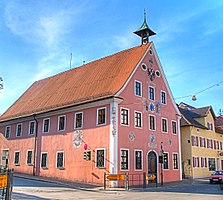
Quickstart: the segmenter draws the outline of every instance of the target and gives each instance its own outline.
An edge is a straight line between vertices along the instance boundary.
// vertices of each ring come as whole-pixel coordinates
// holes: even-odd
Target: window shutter
[[[200,137],[200,147],[202,147],[202,137]]]
[[[204,138],[203,137],[204,141],[204,147],[206,147],[206,139]]]
[[[197,165],[199,168],[199,157],[197,157]]]
[[[192,146],[194,146],[194,136],[192,136]]]
[[[197,135],[196,138],[196,146],[199,146],[198,137]]]
[[[195,167],[195,157],[193,157],[193,167]]]
[[[216,149],[216,141],[214,139],[213,143],[214,141],[214,149]]]

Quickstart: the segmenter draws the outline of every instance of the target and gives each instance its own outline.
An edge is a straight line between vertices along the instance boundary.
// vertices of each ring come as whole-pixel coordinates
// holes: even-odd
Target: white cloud
[[[88,1],[83,1],[80,3],[76,3],[76,4],[72,1],[62,4],[58,7],[53,5],[49,5],[44,8],[44,3],[40,3],[35,1],[22,4],[17,1],[11,1],[6,3],[5,12],[5,20],[6,26],[10,29],[13,34],[18,36],[23,39],[29,43],[33,44],[35,49],[32,49],[38,54],[37,60],[39,60],[35,64],[37,67],[31,76],[31,81],[35,81],[46,77],[59,72],[61,70],[65,70],[69,69],[69,65],[70,53],[67,52],[70,47],[70,45],[68,41],[69,33],[75,29],[75,24],[80,23],[80,19],[83,13],[91,9],[91,4],[88,3]]]

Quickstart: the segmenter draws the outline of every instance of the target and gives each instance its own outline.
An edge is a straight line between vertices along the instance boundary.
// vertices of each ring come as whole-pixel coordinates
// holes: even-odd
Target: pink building
[[[149,41],[149,36],[154,35],[144,20],[142,27],[135,33],[143,39],[141,45],[100,59],[45,79],[35,82],[0,118],[0,132],[7,138],[7,142],[1,142],[1,163],[9,162],[9,168],[14,168],[16,172],[76,181],[103,184],[104,173],[121,174],[126,173],[133,174],[152,173],[156,174],[158,182],[161,182],[161,166],[163,166],[163,177],[165,182],[181,180],[181,165],[179,112],[172,95],[162,67],[153,43]],[[159,164],[159,157],[163,153],[164,161],[163,165]]]

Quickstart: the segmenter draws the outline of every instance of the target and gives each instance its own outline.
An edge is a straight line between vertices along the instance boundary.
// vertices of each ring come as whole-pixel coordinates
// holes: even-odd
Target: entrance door
[[[155,175],[156,179],[155,180],[157,179],[157,157],[155,152],[152,151],[148,153],[148,174],[149,176],[154,175]]]
[[[9,160],[9,150],[2,150],[1,164],[3,166],[1,167],[8,168]]]

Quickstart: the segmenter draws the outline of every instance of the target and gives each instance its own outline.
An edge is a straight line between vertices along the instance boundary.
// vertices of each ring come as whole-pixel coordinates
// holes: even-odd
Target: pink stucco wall
[[[169,153],[169,169],[164,170],[164,181],[176,181],[180,179],[180,165],[179,156],[178,131],[176,135],[172,134],[171,125],[171,120],[178,121],[177,112],[172,101],[166,85],[163,76],[157,77],[152,81],[148,77],[147,71],[142,70],[141,66],[143,62],[148,67],[150,66],[149,61],[151,58],[153,61],[152,69],[161,71],[156,60],[155,55],[150,55],[148,52],[147,54],[140,64],[138,68],[127,85],[125,89],[120,93],[120,97],[124,99],[119,106],[119,117],[120,115],[120,111],[122,107],[130,110],[130,125],[126,126],[120,125],[120,120],[118,129],[119,131],[119,136],[118,149],[123,148],[129,149],[130,158],[130,168],[126,172],[133,173],[137,173],[148,172],[148,165],[147,156],[150,151],[154,151],[157,155],[157,159],[161,152],[161,142],[163,142],[163,147],[164,151]],[[162,104],[159,115],[154,111],[146,111],[144,102],[148,102],[148,106],[151,103],[161,102],[160,91],[162,90],[166,92],[167,103],[166,105]],[[143,169],[138,171],[134,171],[134,149],[143,150]],[[134,128],[134,111],[138,111],[142,112],[143,117],[142,124],[142,128]],[[134,95],[134,81],[136,80],[142,82],[142,97]],[[155,115],[156,120],[156,131],[149,130],[149,114]],[[168,122],[168,133],[162,133],[161,128],[161,117],[167,118]],[[149,100],[148,95],[148,87],[152,85],[155,89],[155,101]],[[178,169],[173,169],[173,162],[172,153],[178,153]],[[155,137],[155,143],[154,147],[149,146],[150,142],[150,136],[153,134]],[[134,133],[135,137],[134,141],[129,141],[129,134],[130,132]],[[158,179],[160,183],[161,164],[158,164]],[[173,140],[172,141],[172,145],[167,144],[169,139]],[[120,149],[118,152],[119,164],[120,162]],[[119,173],[122,173],[126,171],[120,170],[119,166]]]
[[[66,115],[66,127],[65,131],[57,132],[57,125],[58,115],[50,116],[50,133],[42,133],[43,118],[38,118],[38,134],[37,143],[38,147],[37,160],[37,171],[36,175],[51,177],[55,178],[79,181],[85,182],[102,184],[103,180],[104,172],[108,171],[109,165],[109,133],[110,129],[109,122],[109,105],[105,106],[101,106],[67,113],[62,113],[59,115]],[[9,141],[10,161],[9,168],[14,168],[15,172],[31,174],[33,173],[33,165],[26,165],[26,154],[27,150],[34,150],[34,137],[28,135],[29,122],[23,122],[23,133],[21,138],[15,138],[16,128],[16,123],[11,124],[11,132],[10,139],[5,141]],[[74,122],[74,113],[79,111],[83,112],[84,117],[83,128],[81,129],[83,132],[83,143],[79,148],[75,148],[73,144]],[[95,167],[95,150],[98,148],[106,148],[106,167],[101,169]],[[102,107],[106,107],[106,125],[96,126],[96,119],[97,109]],[[64,151],[64,168],[60,169],[56,168],[56,151]],[[48,152],[48,168],[44,169],[40,168],[40,164],[41,152]],[[84,144],[87,144],[89,150],[91,150],[91,161],[87,161],[83,159],[84,151]],[[14,160],[14,151],[20,151],[20,165],[17,166],[13,164]],[[3,134],[6,126],[1,126],[1,131]]]

